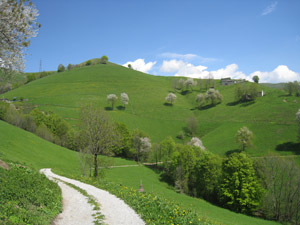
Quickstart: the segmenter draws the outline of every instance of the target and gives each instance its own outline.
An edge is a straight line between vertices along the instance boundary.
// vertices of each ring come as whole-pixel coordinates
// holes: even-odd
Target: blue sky
[[[251,79],[254,74],[261,76],[261,81],[270,82],[283,82],[300,79],[300,0],[279,0],[275,1],[265,0],[234,0],[229,1],[217,0],[188,0],[182,1],[172,0],[112,0],[108,1],[100,0],[53,0],[49,1],[39,0],[33,0],[40,14],[37,21],[43,25],[37,37],[33,38],[27,52],[25,72],[37,72],[42,59],[42,70],[56,70],[59,64],[76,64],[89,59],[108,55],[109,61],[126,66],[129,62],[137,70],[157,75],[201,77],[212,75],[216,78],[228,77]]]

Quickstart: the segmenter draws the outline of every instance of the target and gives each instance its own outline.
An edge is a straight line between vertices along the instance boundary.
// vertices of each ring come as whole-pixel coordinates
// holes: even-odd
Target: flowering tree
[[[30,42],[30,38],[35,37],[41,25],[35,21],[38,15],[38,11],[33,4],[31,0],[0,0],[0,47],[0,68],[5,71],[14,71],[12,70],[22,71],[24,68],[24,49],[29,46]]]
[[[243,151],[244,151],[246,147],[251,146],[252,144],[253,137],[253,133],[246,127],[241,127],[243,128],[239,129],[236,135],[236,142],[240,144],[242,152]]]
[[[125,108],[126,106],[129,102],[129,98],[127,94],[128,93],[121,93],[121,101]]]
[[[206,92],[205,97],[206,101],[209,102],[210,100],[211,104],[212,105],[216,105],[218,103],[222,102],[223,98],[223,97],[219,92],[219,91],[212,88],[211,88]]]
[[[196,137],[192,137],[191,141],[187,143],[190,145],[198,147],[202,150],[205,150],[206,149],[203,145],[202,141],[198,138]]]
[[[107,100],[109,103],[110,101],[112,105],[112,109],[114,109],[114,104],[118,98],[115,94],[110,94],[107,96]]]
[[[176,96],[174,93],[169,93],[167,97],[164,99],[171,104],[172,106],[174,102],[175,102],[177,97]]]
[[[188,88],[192,89],[190,90],[193,91],[193,86],[197,85],[196,84],[196,82],[193,82],[195,81],[191,78],[188,78],[185,82],[185,86],[188,90]]]

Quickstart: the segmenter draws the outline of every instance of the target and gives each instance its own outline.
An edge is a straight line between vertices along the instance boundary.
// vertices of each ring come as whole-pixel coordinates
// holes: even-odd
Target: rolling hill
[[[299,99],[292,96],[286,96],[285,91],[263,86],[259,86],[267,94],[257,99],[254,104],[235,104],[234,99],[235,86],[221,86],[217,79],[216,87],[224,97],[223,102],[219,105],[202,110],[196,108],[195,96],[200,92],[198,87],[191,93],[183,95],[176,91],[177,101],[173,106],[166,106],[164,100],[168,93],[173,91],[172,86],[173,77],[154,76],[143,73],[111,63],[78,68],[49,76],[32,82],[5,94],[4,97],[10,99],[15,96],[26,98],[41,109],[47,111],[53,111],[64,117],[71,125],[76,126],[78,118],[78,111],[85,102],[92,101],[97,103],[101,109],[107,110],[113,119],[124,123],[131,129],[138,128],[148,134],[153,142],[158,142],[170,135],[175,139],[179,132],[185,130],[187,117],[195,116],[198,120],[199,128],[197,134],[201,139],[208,150],[223,155],[238,148],[235,142],[235,135],[238,129],[246,125],[255,135],[253,147],[247,149],[247,153],[253,156],[260,156],[270,152],[277,152],[284,155],[300,154],[296,144],[297,138],[297,126],[295,114],[300,107]],[[125,91],[130,97],[130,103],[124,111],[119,100],[116,107],[113,111],[105,99],[107,95],[113,93],[118,96]],[[186,137],[186,141],[191,137]]]

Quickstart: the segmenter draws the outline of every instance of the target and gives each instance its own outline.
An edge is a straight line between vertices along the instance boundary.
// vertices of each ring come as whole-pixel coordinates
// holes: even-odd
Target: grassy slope
[[[110,115],[116,120],[123,122],[131,129],[137,127],[147,133],[155,143],[169,136],[175,137],[185,126],[187,117],[195,115],[199,122],[199,130],[197,135],[201,137],[205,146],[211,151],[223,155],[227,152],[239,148],[235,142],[235,135],[238,129],[245,125],[249,127],[255,134],[254,146],[246,151],[251,155],[262,155],[268,152],[274,152],[277,146],[289,142],[296,143],[297,127],[295,114],[300,106],[295,97],[287,97],[283,91],[261,86],[267,96],[257,99],[255,104],[233,104],[234,98],[234,86],[221,86],[217,81],[217,87],[224,97],[224,102],[215,107],[202,110],[196,109],[194,100],[198,90],[186,95],[177,94],[177,100],[174,106],[164,106],[164,99],[171,90],[172,78],[149,75],[114,64],[110,63],[106,65],[98,65],[80,68],[52,75],[36,81],[7,93],[4,97],[11,98],[15,96],[28,98],[30,102],[38,105],[41,109],[54,111],[65,117],[73,126],[77,123],[79,107],[85,102],[94,101],[103,109],[110,109],[105,97],[112,92],[118,95],[123,92],[129,93],[130,103],[126,110],[119,110],[109,111]],[[280,151],[280,154],[300,154],[295,148],[288,151]],[[121,106],[120,101],[115,106]],[[286,104],[282,99],[287,99]]]
[[[4,160],[18,161],[30,165],[36,169],[45,168],[54,168],[55,171],[63,171],[70,176],[75,175],[80,173],[78,158],[75,152],[63,148],[43,140],[30,133],[0,121],[0,158]],[[107,179],[127,185],[136,188],[139,186],[140,181],[142,179],[145,190],[150,192],[152,190],[156,193],[181,204],[185,207],[194,209],[198,213],[215,221],[219,221],[225,224],[247,224],[251,225],[256,224],[275,224],[275,223],[258,219],[235,213],[229,211],[212,205],[202,200],[189,197],[185,195],[175,193],[168,185],[159,181],[159,175],[152,170],[143,166],[139,167],[117,168],[108,170]],[[121,159],[115,159],[115,165],[130,164],[134,164],[134,162]]]

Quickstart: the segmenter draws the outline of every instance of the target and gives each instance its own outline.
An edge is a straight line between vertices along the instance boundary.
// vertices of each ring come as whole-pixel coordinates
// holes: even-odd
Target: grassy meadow
[[[13,161],[28,165],[36,169],[47,168],[53,168],[54,172],[62,173],[70,177],[75,176],[79,176],[81,172],[79,160],[77,153],[50,143],[30,133],[1,121],[0,122],[0,158],[5,161]],[[165,183],[160,181],[160,176],[155,170],[142,166],[137,167],[130,167],[112,168],[107,171],[105,180],[121,184],[138,190],[141,180],[146,192],[163,197],[187,209],[191,209],[199,215],[212,221],[214,221],[218,224],[275,224],[275,222],[259,219],[236,213],[230,211],[213,205],[203,200],[190,197],[183,194],[179,194],[174,191],[172,187]],[[137,164],[132,161],[116,158],[114,158],[114,165],[131,165]]]
[[[107,111],[114,120],[122,122],[132,129],[138,128],[148,134],[153,142],[158,142],[171,135],[175,140],[178,133],[185,130],[187,119],[192,116],[197,117],[199,127],[196,135],[200,137],[207,149],[212,152],[223,155],[239,148],[235,142],[235,135],[238,129],[245,125],[255,134],[254,145],[247,150],[248,155],[261,156],[269,152],[275,152],[285,155],[300,154],[299,150],[293,145],[297,140],[297,126],[295,114],[300,107],[300,101],[295,97],[286,95],[284,91],[260,85],[259,89],[264,90],[265,96],[257,99],[255,103],[236,104],[234,97],[235,86],[221,86],[220,81],[216,79],[216,87],[224,97],[223,102],[214,107],[208,107],[198,110],[194,97],[200,92],[199,87],[194,87],[194,91],[183,95],[175,90],[177,97],[176,103],[172,106],[165,105],[165,98],[169,92],[173,92],[172,83],[173,78],[149,75],[111,63],[82,67],[49,76],[32,82],[3,95],[11,100],[14,96],[26,98],[41,109],[47,111],[54,111],[63,117],[71,124],[76,127],[78,122],[78,111],[83,104],[92,100],[101,108]],[[107,95],[113,93],[119,97],[121,92],[126,92],[131,101],[124,111],[119,99],[113,111],[105,99]],[[191,137],[185,137],[184,141],[188,141]],[[204,88],[201,92],[205,92]]]

